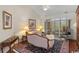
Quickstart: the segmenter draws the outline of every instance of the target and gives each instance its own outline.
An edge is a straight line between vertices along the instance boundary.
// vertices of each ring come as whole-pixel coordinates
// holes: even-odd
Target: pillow
[[[45,36],[49,39],[54,39],[54,35],[52,34],[48,35]]]

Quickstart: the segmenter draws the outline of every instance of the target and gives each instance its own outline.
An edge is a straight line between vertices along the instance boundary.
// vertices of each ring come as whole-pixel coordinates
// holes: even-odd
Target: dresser
[[[69,50],[70,54],[72,52],[74,52],[78,50],[78,48],[76,40],[72,39],[70,40],[69,41]]]

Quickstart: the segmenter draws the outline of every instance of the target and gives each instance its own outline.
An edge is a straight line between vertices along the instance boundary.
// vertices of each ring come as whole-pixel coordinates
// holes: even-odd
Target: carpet
[[[19,52],[22,53],[59,53],[62,45],[63,43],[63,41],[61,40],[55,40],[54,43],[53,47],[47,50],[43,48],[39,47],[37,47],[29,43],[17,45],[16,44],[14,49]]]
[[[54,43],[53,47],[47,50],[43,48],[39,47],[37,47],[33,45],[30,44],[27,48],[31,51],[35,53],[59,53],[63,42],[62,40],[55,40]]]

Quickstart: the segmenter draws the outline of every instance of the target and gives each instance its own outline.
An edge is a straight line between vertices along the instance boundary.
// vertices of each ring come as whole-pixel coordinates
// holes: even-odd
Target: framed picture
[[[5,11],[3,11],[3,29],[11,29],[12,27],[12,15],[9,13]]]
[[[35,31],[36,27],[36,20],[34,19],[29,19],[29,30],[31,31]]]

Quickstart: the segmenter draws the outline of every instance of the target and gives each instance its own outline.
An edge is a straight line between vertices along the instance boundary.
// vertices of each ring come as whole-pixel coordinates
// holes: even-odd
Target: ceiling
[[[47,11],[44,11],[43,9],[43,5],[33,5],[31,6],[33,10],[37,12],[38,14],[42,16],[51,17],[64,14],[69,13],[67,14],[71,13],[75,13],[77,6],[78,5],[48,5],[49,7]]]

